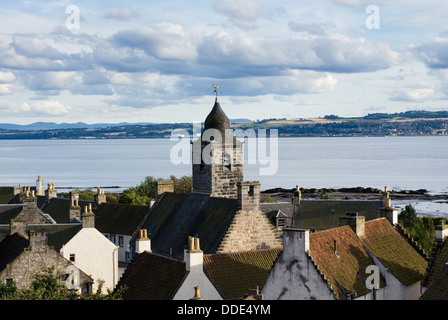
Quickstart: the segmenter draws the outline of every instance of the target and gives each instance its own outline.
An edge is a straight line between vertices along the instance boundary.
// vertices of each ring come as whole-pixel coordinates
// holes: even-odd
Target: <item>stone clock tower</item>
[[[230,128],[230,123],[228,118],[222,109],[217,96],[212,110],[206,118],[204,124],[204,130],[200,138],[193,142],[193,169],[193,192],[206,193],[213,197],[233,198],[237,199],[237,183],[243,181],[243,142],[237,140]]]

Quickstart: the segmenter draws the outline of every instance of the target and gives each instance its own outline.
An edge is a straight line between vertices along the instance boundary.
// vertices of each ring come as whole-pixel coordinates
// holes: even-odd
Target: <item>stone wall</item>
[[[242,211],[238,211],[235,216],[217,251],[218,252],[232,252],[282,247],[282,243],[279,232],[276,229],[269,221],[267,217],[260,211],[252,211],[248,212]]]
[[[29,287],[34,279],[36,274],[40,273],[46,269],[52,267],[55,275],[60,274],[65,275],[70,267],[75,268],[71,262],[63,257],[51,247],[46,244],[46,235],[40,232],[30,233],[30,246],[12,262],[6,266],[0,274],[0,280],[3,284],[7,280],[13,280],[17,288],[22,288]],[[76,281],[79,283],[78,288],[80,288],[82,293],[87,293],[88,288],[87,284],[91,282],[90,278],[78,269]]]
[[[232,144],[211,143],[198,140],[193,143],[193,152],[200,152],[201,156],[206,153],[210,153],[210,159],[202,160],[193,153],[193,191],[198,192],[209,193],[211,196],[229,198],[237,198],[237,183],[243,180],[243,153],[242,142],[235,140]]]
[[[276,229],[271,223],[264,213],[259,209],[260,191],[260,183],[257,181],[238,182],[238,203],[239,211],[236,213],[232,222],[218,249],[218,252],[231,252],[260,249],[282,247],[281,232]]]

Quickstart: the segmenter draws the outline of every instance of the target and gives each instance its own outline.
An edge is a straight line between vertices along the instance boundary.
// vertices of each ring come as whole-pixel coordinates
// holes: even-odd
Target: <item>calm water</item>
[[[448,136],[432,136],[428,137],[346,137],[316,138],[279,138],[278,143],[278,167],[274,175],[260,175],[260,169],[270,167],[256,158],[256,164],[247,164],[248,151],[246,142],[244,180],[260,180],[262,190],[277,187],[292,188],[298,185],[307,188],[371,187],[382,188],[387,185],[391,189],[426,189],[432,193],[448,193]],[[115,140],[89,140],[0,140],[0,186],[35,185],[37,176],[41,175],[45,183],[55,183],[58,190],[68,187],[77,187],[81,188],[118,186],[122,189],[136,185],[147,176],[167,178],[171,175],[179,177],[183,175],[191,175],[191,164],[174,164],[170,159],[170,152],[179,142],[165,139]],[[109,192],[118,189],[104,189]]]

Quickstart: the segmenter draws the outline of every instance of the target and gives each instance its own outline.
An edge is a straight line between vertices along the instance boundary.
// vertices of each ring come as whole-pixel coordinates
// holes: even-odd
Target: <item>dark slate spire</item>
[[[220,130],[221,134],[223,141],[225,137],[225,131],[226,129],[230,129],[230,123],[228,118],[222,109],[219,102],[217,97],[216,97],[214,106],[213,108],[207,117],[206,117],[204,125],[204,131],[208,129],[215,129]]]

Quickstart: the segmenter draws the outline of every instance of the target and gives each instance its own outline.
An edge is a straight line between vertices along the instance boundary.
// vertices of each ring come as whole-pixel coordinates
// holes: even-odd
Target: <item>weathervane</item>
[[[218,92],[218,84],[214,85],[216,84],[212,84],[212,86],[215,90],[214,91],[216,94],[216,98],[217,98],[219,93],[223,93],[222,92]]]

